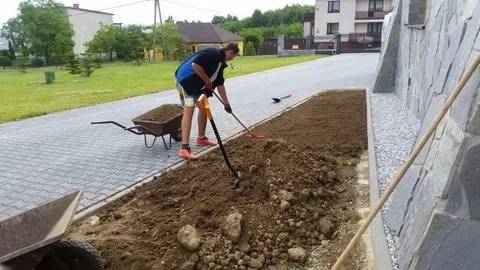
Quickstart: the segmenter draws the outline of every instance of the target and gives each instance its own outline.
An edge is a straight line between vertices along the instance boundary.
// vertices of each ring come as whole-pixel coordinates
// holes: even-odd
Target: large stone
[[[325,218],[321,218],[319,222],[320,231],[328,238],[332,237],[332,236],[335,231],[335,225],[329,220]]]
[[[177,239],[181,247],[189,251],[197,251],[200,246],[202,242],[201,237],[196,228],[190,225],[184,225],[179,231],[177,235]]]
[[[242,215],[238,212],[234,212],[230,214],[229,214],[226,218],[223,225],[224,231],[226,235],[230,240],[234,242],[237,241],[241,234],[242,226]]]
[[[293,199],[293,194],[291,192],[284,190],[280,190],[279,192],[279,196],[281,199],[286,201],[289,202]]]
[[[480,222],[469,219],[461,219],[442,213],[434,213],[431,222],[426,230],[426,234],[418,250],[413,257],[410,258],[411,263],[409,269],[450,269],[463,270],[478,269],[478,250],[480,250]]]
[[[398,235],[402,226],[403,226],[404,220],[408,207],[410,201],[413,195],[413,192],[415,185],[419,179],[420,175],[420,171],[422,166],[413,164],[409,169],[395,190],[395,192],[392,196],[391,202],[387,205],[389,205],[388,211],[385,217],[386,224],[390,230],[391,235]]]
[[[287,252],[289,259],[296,262],[304,262],[306,258],[306,252],[303,248],[299,247],[295,247],[293,248],[289,248]]]

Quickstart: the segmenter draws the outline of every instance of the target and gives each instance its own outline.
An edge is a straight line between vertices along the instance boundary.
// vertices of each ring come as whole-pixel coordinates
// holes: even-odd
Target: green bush
[[[66,68],[69,73],[73,75],[78,74],[82,73],[81,72],[80,64],[78,59],[72,52],[67,55]]]
[[[88,77],[94,72],[96,64],[93,61],[94,59],[91,54],[83,54],[81,59],[80,62],[82,70],[81,73],[82,75]]]
[[[26,73],[26,69],[30,64],[29,58],[24,56],[22,57],[21,57],[15,61],[15,65],[18,70],[23,73]]]
[[[45,58],[37,57],[36,58],[32,58],[30,64],[31,67],[42,67],[46,66],[46,63]]]
[[[8,67],[12,66],[13,63],[12,62],[10,58],[6,56],[2,55],[0,55],[0,66],[3,67],[4,71],[5,70],[7,66]]]

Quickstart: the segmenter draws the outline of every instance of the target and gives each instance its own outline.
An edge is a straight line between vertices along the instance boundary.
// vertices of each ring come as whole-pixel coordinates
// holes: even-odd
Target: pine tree
[[[91,54],[83,54],[80,63],[81,61],[81,66],[82,70],[81,71],[82,75],[88,77],[94,72],[96,63],[94,63],[93,58]]]
[[[81,72],[79,61],[75,56],[73,53],[69,53],[67,57],[67,61],[66,68],[67,69],[69,73],[74,75],[76,74],[80,74]]]

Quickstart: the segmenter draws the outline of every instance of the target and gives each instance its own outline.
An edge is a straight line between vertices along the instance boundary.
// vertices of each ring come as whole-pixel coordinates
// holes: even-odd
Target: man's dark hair
[[[225,52],[230,50],[234,51],[235,54],[238,54],[239,53],[239,49],[238,44],[234,43],[229,43],[223,48]]]

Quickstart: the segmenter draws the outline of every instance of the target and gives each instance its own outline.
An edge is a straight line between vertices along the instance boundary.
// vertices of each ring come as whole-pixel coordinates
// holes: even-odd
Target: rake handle
[[[451,107],[465,85],[480,63],[480,55],[478,55],[472,62],[455,87],[445,103],[425,133],[421,138],[419,142],[409,156],[407,160],[401,168],[399,172],[378,201],[373,208],[366,220],[358,230],[338,259],[331,269],[333,270],[338,270],[346,259],[348,255],[359,240],[370,224],[381,209],[387,200],[418,155],[434,132],[445,115]]]
[[[241,124],[244,129],[253,137],[258,137],[250,131],[239,119],[233,112],[229,113],[235,118],[237,122]],[[212,92],[219,101],[225,106],[224,102],[223,101],[218,95],[216,92],[212,91]]]

